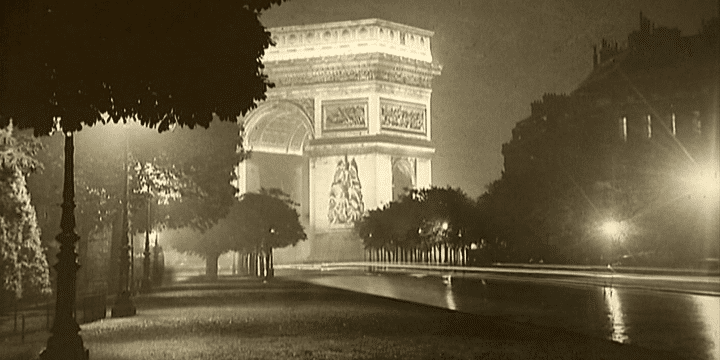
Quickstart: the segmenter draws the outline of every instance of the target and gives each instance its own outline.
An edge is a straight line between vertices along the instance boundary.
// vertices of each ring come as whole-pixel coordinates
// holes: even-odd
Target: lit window
[[[651,138],[652,136],[652,120],[651,115],[647,115],[646,118],[647,137],[647,138]]]
[[[627,141],[627,117],[622,117],[619,122],[620,128],[620,135],[623,141]]]
[[[700,117],[700,112],[698,111],[694,111],[693,114],[693,120],[694,130],[698,135],[702,134],[702,123]]]
[[[675,113],[672,113],[671,116],[671,131],[673,136],[676,136],[676,117]]]

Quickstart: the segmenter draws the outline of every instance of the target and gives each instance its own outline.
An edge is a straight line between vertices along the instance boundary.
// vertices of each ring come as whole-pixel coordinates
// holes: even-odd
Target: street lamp
[[[627,224],[623,221],[610,220],[605,222],[601,225],[601,229],[603,233],[609,237],[611,241],[611,258],[614,257],[616,250],[616,244],[620,243],[623,239],[623,237],[627,229]]]
[[[684,178],[685,181],[689,189],[688,190],[692,192],[697,193],[704,198],[714,199],[717,198],[720,193],[720,179],[717,170],[700,169],[696,171],[690,176]]]
[[[273,249],[271,244],[266,251],[266,255],[265,253],[266,258],[265,262],[266,270],[265,272],[266,278],[273,278],[274,276],[273,257]],[[277,235],[277,230],[273,227],[272,226],[269,230],[270,233],[273,237]],[[273,245],[276,241],[272,241]]]
[[[150,237],[151,227],[150,223],[151,219],[151,195],[147,195],[146,206],[147,214],[147,220],[144,252],[143,253],[144,256],[143,261],[143,278],[141,284],[141,291],[148,293],[151,289],[150,266],[151,259],[150,256],[151,255],[150,248]]]
[[[603,223],[602,228],[603,232],[607,235],[613,240],[617,239],[618,240],[622,233],[624,225],[622,222],[611,220]]]
[[[125,129],[125,151],[123,165],[124,187],[124,197],[122,201],[123,210],[122,215],[123,228],[122,243],[120,254],[120,277],[118,285],[118,294],[114,305],[111,312],[111,317],[121,317],[132,316],[136,314],[136,309],[130,297],[130,293],[129,284],[132,280],[130,272],[130,263],[133,257],[132,248],[128,242],[129,225],[128,218],[128,201],[129,197],[128,180],[128,159],[129,149],[127,131]]]
[[[61,232],[56,236],[56,240],[61,244],[60,251],[57,255],[58,261],[55,267],[57,276],[56,283],[57,289],[55,309],[55,319],[51,330],[52,334],[48,339],[47,347],[40,355],[40,359],[46,360],[55,359],[89,359],[89,350],[84,347],[82,338],[79,334],[80,328],[74,315],[76,295],[76,281],[78,265],[75,245],[80,238],[75,232],[76,221],[74,211],[75,207],[74,174],[74,133],[69,131],[65,134],[64,160],[65,164],[61,221]]]

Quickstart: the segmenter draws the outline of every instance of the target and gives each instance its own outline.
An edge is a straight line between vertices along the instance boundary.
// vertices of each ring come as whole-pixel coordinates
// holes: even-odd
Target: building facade
[[[551,174],[559,182],[567,179],[586,205],[573,207],[571,216],[586,225],[584,229],[573,233],[575,237],[596,237],[597,225],[605,221],[619,221],[628,225],[624,236],[627,257],[642,254],[655,259],[677,257],[685,259],[717,255],[720,238],[718,234],[719,134],[719,94],[720,24],[717,18],[703,23],[698,34],[684,36],[676,29],[657,27],[640,13],[639,29],[629,34],[625,47],[605,40],[593,52],[593,69],[589,76],[571,94],[546,94],[542,100],[531,104],[531,116],[517,123],[513,131],[512,140],[502,146],[505,165],[503,177],[514,178]],[[557,239],[553,244],[561,246],[564,242]]]

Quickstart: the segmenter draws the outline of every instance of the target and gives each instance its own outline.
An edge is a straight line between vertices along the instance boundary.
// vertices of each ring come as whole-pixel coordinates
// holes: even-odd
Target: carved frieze
[[[421,87],[426,88],[431,88],[431,84],[432,76],[428,76],[419,74],[404,73],[400,73],[390,70],[368,69],[356,68],[346,69],[331,68],[312,72],[300,73],[273,74],[271,81],[278,86],[286,86],[303,85],[323,83],[345,82],[356,81],[380,80]]]
[[[379,80],[424,88],[431,88],[432,77],[439,74],[441,68],[437,65],[415,61],[393,56],[365,55],[359,56],[335,57],[311,62],[302,60],[296,61],[269,62],[265,64],[267,73],[271,81],[279,86],[289,86],[341,82]]]
[[[387,129],[409,131],[425,134],[427,129],[426,118],[426,109],[424,105],[418,104],[395,101],[385,99],[381,99],[380,103],[381,111],[381,127]]]
[[[367,128],[368,120],[368,99],[350,99],[349,100],[329,101],[323,102],[322,107],[322,125],[324,131],[351,130],[362,129]]]

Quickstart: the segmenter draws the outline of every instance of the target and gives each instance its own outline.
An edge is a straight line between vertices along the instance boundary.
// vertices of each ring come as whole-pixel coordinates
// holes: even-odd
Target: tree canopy
[[[270,35],[258,20],[259,13],[282,0],[245,0],[209,4],[197,1],[178,1],[68,2],[13,0],[3,2],[3,24],[0,32],[3,51],[0,55],[0,126],[6,125],[11,117],[19,128],[33,128],[37,135],[49,134],[56,126],[55,119],[64,131],[78,131],[84,125],[135,118],[143,125],[163,131],[177,125],[207,127],[215,114],[222,120],[233,119],[254,107],[256,102],[265,98],[264,94],[269,84],[262,70],[261,56],[271,43]]]
[[[292,201],[289,195],[278,189],[262,189],[257,193],[249,192],[242,195],[232,214],[238,215],[235,219],[240,230],[237,242],[233,245],[233,250],[245,250],[279,248],[294,245],[308,237],[299,221],[299,215],[295,207],[299,205]]]
[[[191,229],[183,229],[171,230],[163,232],[163,242],[181,252],[198,255],[206,259],[210,276],[213,266],[216,272],[217,257],[222,254],[231,250],[249,253],[294,245],[308,237],[299,221],[299,214],[295,208],[297,204],[292,201],[288,195],[278,189],[262,189],[257,193],[250,192],[242,195],[239,201],[235,202],[227,216],[205,231],[198,231]]]
[[[432,187],[428,189],[416,189],[379,209],[372,210],[355,224],[355,230],[362,239],[366,248],[381,249],[408,248],[420,248],[425,249],[440,244],[461,248],[479,240],[482,225],[476,219],[476,207],[472,200],[460,189]]]
[[[267,248],[279,248],[295,244],[307,238],[303,228],[299,221],[299,215],[288,195],[277,189],[262,189],[257,193],[245,193],[232,207],[228,215],[206,231],[179,230],[167,232],[168,244],[179,251],[206,257],[213,254],[221,254],[230,250],[245,251],[254,251],[263,245]]]

